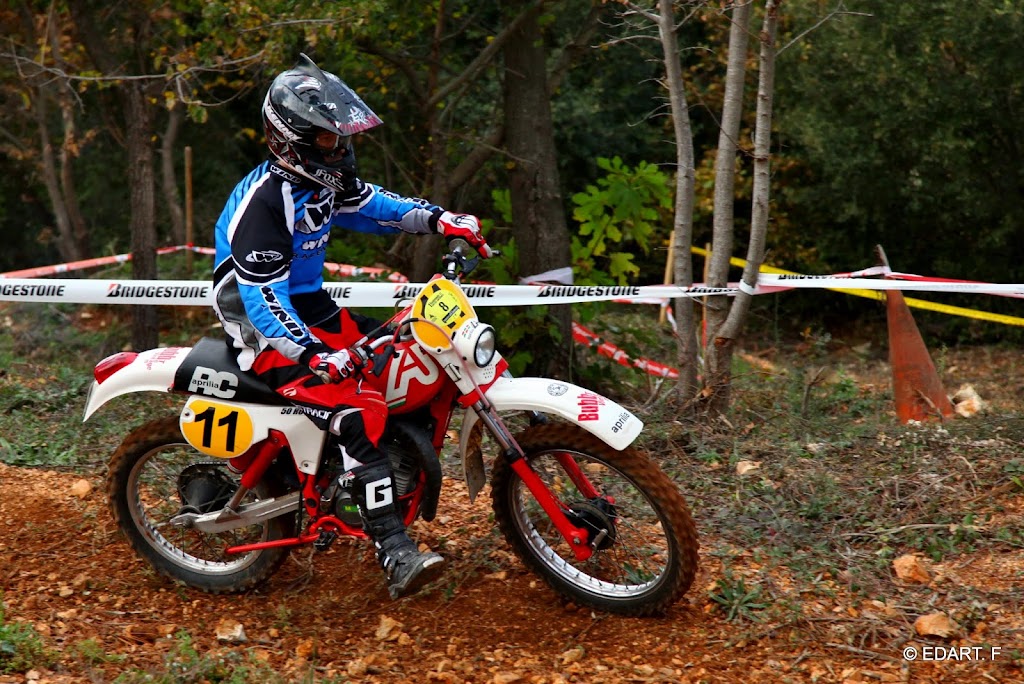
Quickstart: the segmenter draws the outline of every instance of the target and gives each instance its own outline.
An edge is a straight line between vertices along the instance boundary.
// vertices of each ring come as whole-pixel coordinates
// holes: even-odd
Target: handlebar
[[[459,237],[450,241],[449,246],[450,252],[442,256],[442,275],[449,280],[456,280],[462,275],[467,274],[473,270],[479,262],[479,258],[467,258],[467,254],[471,248],[467,242]]]
[[[457,280],[462,276],[467,275],[475,269],[481,260],[479,256],[469,258],[468,254],[472,253],[472,248],[468,242],[461,238],[455,238],[449,241],[450,252],[442,256],[442,275],[449,280]],[[500,256],[500,251],[492,249],[492,256]]]

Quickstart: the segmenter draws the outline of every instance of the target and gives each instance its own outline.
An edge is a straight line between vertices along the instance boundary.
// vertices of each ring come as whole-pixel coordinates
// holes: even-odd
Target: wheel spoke
[[[568,504],[585,500],[562,469],[557,456],[571,455],[599,492],[614,499],[617,519],[612,522],[616,538],[610,550],[596,551],[588,561],[578,562],[565,542],[522,483],[518,481],[516,522],[521,528],[526,538],[554,571],[582,588],[625,597],[646,592],[665,572],[665,562],[659,566],[651,561],[659,554],[667,559],[670,550],[668,540],[653,533],[661,530],[654,526],[633,524],[636,513],[642,511],[645,517],[659,518],[651,503],[639,489],[612,466],[586,454],[569,452],[562,449],[532,455],[531,464],[545,482]],[[641,548],[656,548],[661,554],[641,552]]]

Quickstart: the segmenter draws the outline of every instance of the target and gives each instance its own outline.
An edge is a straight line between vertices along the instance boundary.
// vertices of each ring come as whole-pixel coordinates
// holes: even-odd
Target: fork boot
[[[375,545],[377,558],[383,569],[391,598],[395,599],[415,592],[440,575],[445,561],[439,554],[419,551],[417,546],[408,536],[400,514],[390,469],[386,462],[356,467],[352,471],[352,497],[359,509],[366,531]]]

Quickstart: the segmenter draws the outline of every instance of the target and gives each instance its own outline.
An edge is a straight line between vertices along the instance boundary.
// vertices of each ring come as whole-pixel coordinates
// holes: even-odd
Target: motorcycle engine
[[[419,473],[419,461],[415,454],[411,453],[397,440],[391,440],[383,446],[393,472],[397,495],[401,497],[409,493],[416,484],[416,478]]]

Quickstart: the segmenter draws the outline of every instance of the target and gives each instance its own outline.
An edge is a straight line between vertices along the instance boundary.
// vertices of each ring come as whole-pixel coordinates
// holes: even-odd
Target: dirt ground
[[[87,494],[75,475],[0,465],[0,584],[7,620],[31,623],[59,657],[51,666],[0,678],[0,682],[107,682],[124,673],[163,673],[185,629],[196,652],[207,659],[242,651],[289,681],[418,682],[960,682],[1022,682],[1024,673],[1009,655],[981,662],[909,662],[898,652],[847,647],[825,630],[813,634],[792,626],[730,623],[709,597],[718,569],[715,557],[703,556],[701,572],[688,596],[661,618],[631,619],[596,614],[559,601],[543,583],[527,573],[490,529],[488,500],[470,505],[461,481],[446,481],[448,496],[431,526],[416,523],[416,536],[432,546],[442,545],[449,564],[446,577],[417,596],[391,602],[366,546],[340,542],[327,553],[295,552],[273,581],[250,594],[214,597],[161,580],[134,556],[110,521],[98,475]],[[1024,553],[1012,558],[977,557],[957,570],[998,587],[1008,562],[1024,563]],[[1024,641],[1021,615],[990,620],[1003,637]],[[859,609],[845,607],[838,596],[835,606],[813,606],[838,621],[855,619]],[[938,640],[931,644],[975,646],[983,641],[977,633],[960,641]],[[83,641],[96,646],[103,657],[86,657]],[[710,546],[712,530],[703,530],[705,546]]]

